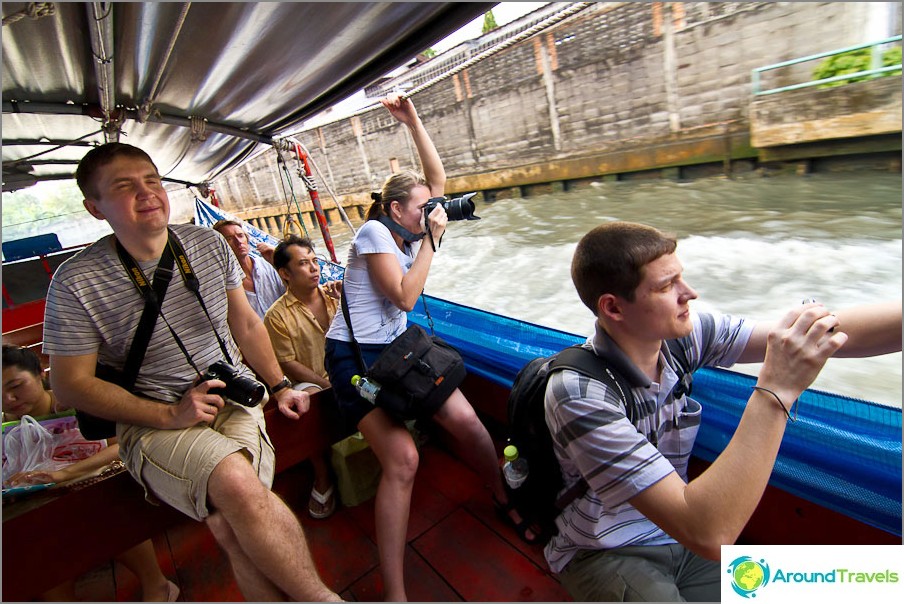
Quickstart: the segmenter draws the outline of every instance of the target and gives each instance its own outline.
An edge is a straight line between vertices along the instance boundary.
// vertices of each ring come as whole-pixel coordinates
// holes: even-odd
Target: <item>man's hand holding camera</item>
[[[191,427],[200,423],[211,424],[225,403],[219,395],[210,393],[210,389],[224,388],[227,384],[215,378],[197,383],[186,391],[177,405],[171,406],[172,412],[172,422],[168,429],[175,429]]]

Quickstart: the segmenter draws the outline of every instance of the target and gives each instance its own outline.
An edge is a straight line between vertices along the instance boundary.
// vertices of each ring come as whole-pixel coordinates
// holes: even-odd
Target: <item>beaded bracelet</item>
[[[786,407],[778,395],[772,391],[764,387],[756,386],[752,386],[753,389],[765,392],[770,394],[774,397],[785,414],[788,421],[793,422],[797,421],[797,413],[798,409],[797,404],[799,399],[794,401],[791,406],[794,410],[794,417],[792,418],[788,407]]]

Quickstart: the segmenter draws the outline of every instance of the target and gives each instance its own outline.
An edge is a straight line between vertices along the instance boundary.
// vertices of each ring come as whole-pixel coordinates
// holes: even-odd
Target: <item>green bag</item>
[[[331,445],[331,461],[341,502],[345,507],[353,507],[370,499],[375,496],[381,475],[381,467],[379,461],[360,431]],[[418,449],[418,451],[428,438],[415,427],[415,419],[404,422]]]
[[[381,467],[379,461],[360,431],[333,444],[331,448],[331,463],[335,474],[340,500],[345,507],[352,507],[360,504],[375,496],[381,475]]]

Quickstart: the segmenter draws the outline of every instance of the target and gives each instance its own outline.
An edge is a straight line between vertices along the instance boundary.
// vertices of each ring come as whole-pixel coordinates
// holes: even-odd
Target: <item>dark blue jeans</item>
[[[325,366],[340,410],[349,429],[358,430],[357,426],[363,417],[375,408],[371,403],[361,397],[351,382],[352,375],[364,375],[364,369],[360,367],[352,342],[345,342],[327,338],[325,346]],[[365,362],[369,367],[388,345],[384,344],[359,344]]]

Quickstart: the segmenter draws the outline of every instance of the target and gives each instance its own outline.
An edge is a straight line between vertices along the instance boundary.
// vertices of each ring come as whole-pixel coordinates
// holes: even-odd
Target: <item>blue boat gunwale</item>
[[[901,481],[901,409],[810,388],[801,395],[798,405],[805,411],[786,430],[769,485],[899,537],[902,533]],[[532,358],[550,355],[572,344],[585,341],[586,337],[482,309],[424,294],[408,314],[409,320],[426,328],[432,326],[437,334],[459,350],[470,373],[508,390],[517,372]],[[734,432],[756,380],[753,376],[722,368],[703,368],[695,372],[693,397],[703,405],[704,410],[693,456],[711,463],[724,449]],[[197,198],[195,224],[208,225],[226,214]],[[341,277],[344,267],[321,258],[323,280]],[[269,234],[249,227],[249,235],[272,244],[277,242]]]

